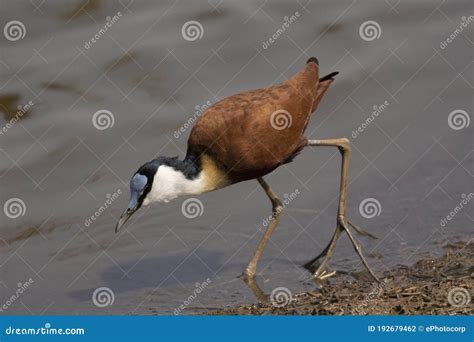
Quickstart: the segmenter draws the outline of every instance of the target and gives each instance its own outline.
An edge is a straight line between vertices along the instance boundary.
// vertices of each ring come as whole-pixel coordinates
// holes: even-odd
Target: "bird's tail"
[[[334,81],[334,77],[340,73],[338,72],[333,72],[323,77],[319,78],[319,62],[316,57],[312,57],[307,60],[306,64],[306,68],[304,68],[302,73],[300,73],[295,77],[300,77],[302,87],[315,87],[315,96],[311,113],[314,112],[317,108],[322,99],[322,98],[332,82]]]
[[[332,78],[340,73],[338,72],[333,72],[319,79],[319,82],[323,82],[329,80],[334,80],[334,78]],[[306,64],[313,63],[314,63],[319,66],[319,60],[315,57],[311,57],[307,60]]]
[[[333,72],[319,79],[319,83],[318,83],[316,91],[316,96],[313,105],[312,111],[314,112],[317,108],[323,97],[325,93],[328,89],[331,84],[334,80],[334,76],[338,75],[340,73],[338,72]]]
[[[333,72],[319,79],[319,81],[320,83],[328,80],[334,80],[334,77],[340,73],[338,72]]]

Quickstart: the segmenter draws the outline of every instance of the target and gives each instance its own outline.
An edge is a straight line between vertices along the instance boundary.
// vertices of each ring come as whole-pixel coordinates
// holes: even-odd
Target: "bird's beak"
[[[141,193],[134,189],[131,189],[130,196],[130,200],[126,210],[121,214],[119,221],[118,220],[115,230],[116,234],[119,230],[129,219],[141,206],[141,202],[139,200]],[[141,176],[145,177],[146,180],[146,176]]]
[[[132,192],[132,196],[130,198],[130,203],[128,203],[128,206],[120,216],[120,218],[115,227],[116,234],[119,230],[128,220],[133,214],[136,210],[137,211],[140,206],[138,203],[138,194],[134,192]]]
[[[132,206],[128,205],[130,206],[121,214],[119,221],[118,220],[115,230],[116,234],[122,226],[126,223],[133,214],[138,209],[137,206]]]

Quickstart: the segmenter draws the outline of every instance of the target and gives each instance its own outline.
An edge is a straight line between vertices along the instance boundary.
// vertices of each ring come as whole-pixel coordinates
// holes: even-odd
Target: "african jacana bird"
[[[321,279],[327,277],[325,267],[333,252],[336,242],[343,231],[347,232],[352,243],[363,263],[373,277],[377,279],[369,267],[358,244],[351,233],[349,227],[362,234],[370,235],[354,225],[346,219],[346,205],[349,162],[351,152],[350,143],[347,138],[320,140],[311,140],[304,137],[304,132],[308,124],[311,114],[315,111],[338,72],[319,78],[319,61],[313,56],[307,62],[304,68],[290,79],[280,84],[266,88],[249,91],[228,97],[209,107],[196,122],[189,136],[187,152],[183,161],[175,157],[159,157],[143,164],[133,176],[130,183],[131,198],[128,207],[121,216],[116,227],[116,232],[142,206],[155,202],[168,202],[180,196],[189,195],[196,195],[215,190],[243,181],[257,179],[259,183],[271,201],[274,218],[268,226],[254,254],[244,272],[245,279],[254,279],[258,262],[271,235],[278,223],[283,208],[281,202],[263,177],[282,165],[290,162],[307,146],[330,146],[338,148],[342,156],[342,161],[337,218],[337,228],[330,242],[321,254],[303,266],[314,272],[315,277]],[[286,120],[287,124],[278,126],[280,119]],[[287,116],[278,118],[279,113]]]

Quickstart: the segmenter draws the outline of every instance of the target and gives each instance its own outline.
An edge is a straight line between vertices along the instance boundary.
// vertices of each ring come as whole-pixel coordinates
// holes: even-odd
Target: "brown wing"
[[[319,66],[310,59],[303,69],[289,80],[275,86],[245,92],[223,99],[209,108],[197,121],[191,132],[188,142],[188,151],[206,153],[220,163],[234,182],[260,177],[270,172],[279,166],[292,160],[306,144],[306,140],[303,135],[311,114],[317,107],[322,97],[332,81],[332,78],[319,82]]]

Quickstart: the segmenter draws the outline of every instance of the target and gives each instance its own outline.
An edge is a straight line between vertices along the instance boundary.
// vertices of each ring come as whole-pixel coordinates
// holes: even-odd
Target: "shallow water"
[[[455,110],[464,110],[470,120],[473,107],[473,22],[442,49],[441,45],[472,12],[471,1],[363,2],[342,1],[284,2],[157,2],[145,1],[115,2],[98,0],[87,4],[76,1],[34,3],[29,1],[1,2],[1,25],[15,19],[25,24],[25,38],[13,42],[0,35],[0,126],[0,180],[2,205],[12,198],[20,198],[24,204],[23,215],[16,218],[0,215],[0,304],[7,303],[20,284],[32,279],[33,283],[2,312],[10,314],[39,314],[172,313],[195,293],[197,283],[210,282],[187,306],[186,313],[256,300],[238,277],[262,235],[261,224],[270,213],[270,204],[254,180],[198,197],[203,203],[202,215],[190,220],[181,213],[183,199],[164,205],[157,205],[138,212],[120,234],[114,234],[114,226],[128,199],[128,180],[138,166],[158,155],[184,155],[189,129],[183,128],[199,107],[234,93],[279,82],[297,72],[312,54],[318,57],[323,72],[341,71],[308,127],[308,138],[349,137],[353,144],[348,209],[350,219],[380,238],[376,240],[360,238],[373,269],[380,271],[438,253],[444,243],[472,237],[472,203],[468,203],[444,225],[440,222],[472,192],[473,153],[472,124],[462,129],[451,128],[447,117]],[[321,251],[334,232],[340,160],[334,148],[305,150],[293,163],[280,168],[266,178],[280,197],[300,192],[289,204],[259,266],[259,283],[267,293],[282,285],[294,292],[315,287],[300,265]],[[363,270],[348,240],[340,240],[329,268],[344,272]],[[114,303],[101,309],[92,303],[93,291],[104,285],[114,292]],[[201,39],[190,41],[183,39],[181,28],[188,20],[196,20],[204,27]],[[369,41],[361,39],[359,27],[371,19],[380,25],[380,38]],[[113,114],[113,126],[101,131],[93,126],[93,114],[102,109]],[[370,197],[379,201],[378,216],[363,218],[358,205]],[[17,122],[7,125],[17,105],[34,104]],[[90,43],[107,18],[119,17],[95,43]],[[94,222],[85,223],[109,198],[112,203]],[[272,43],[268,43],[286,19],[293,21]],[[373,106],[386,107],[373,116]],[[362,126],[370,116],[375,120]]]

